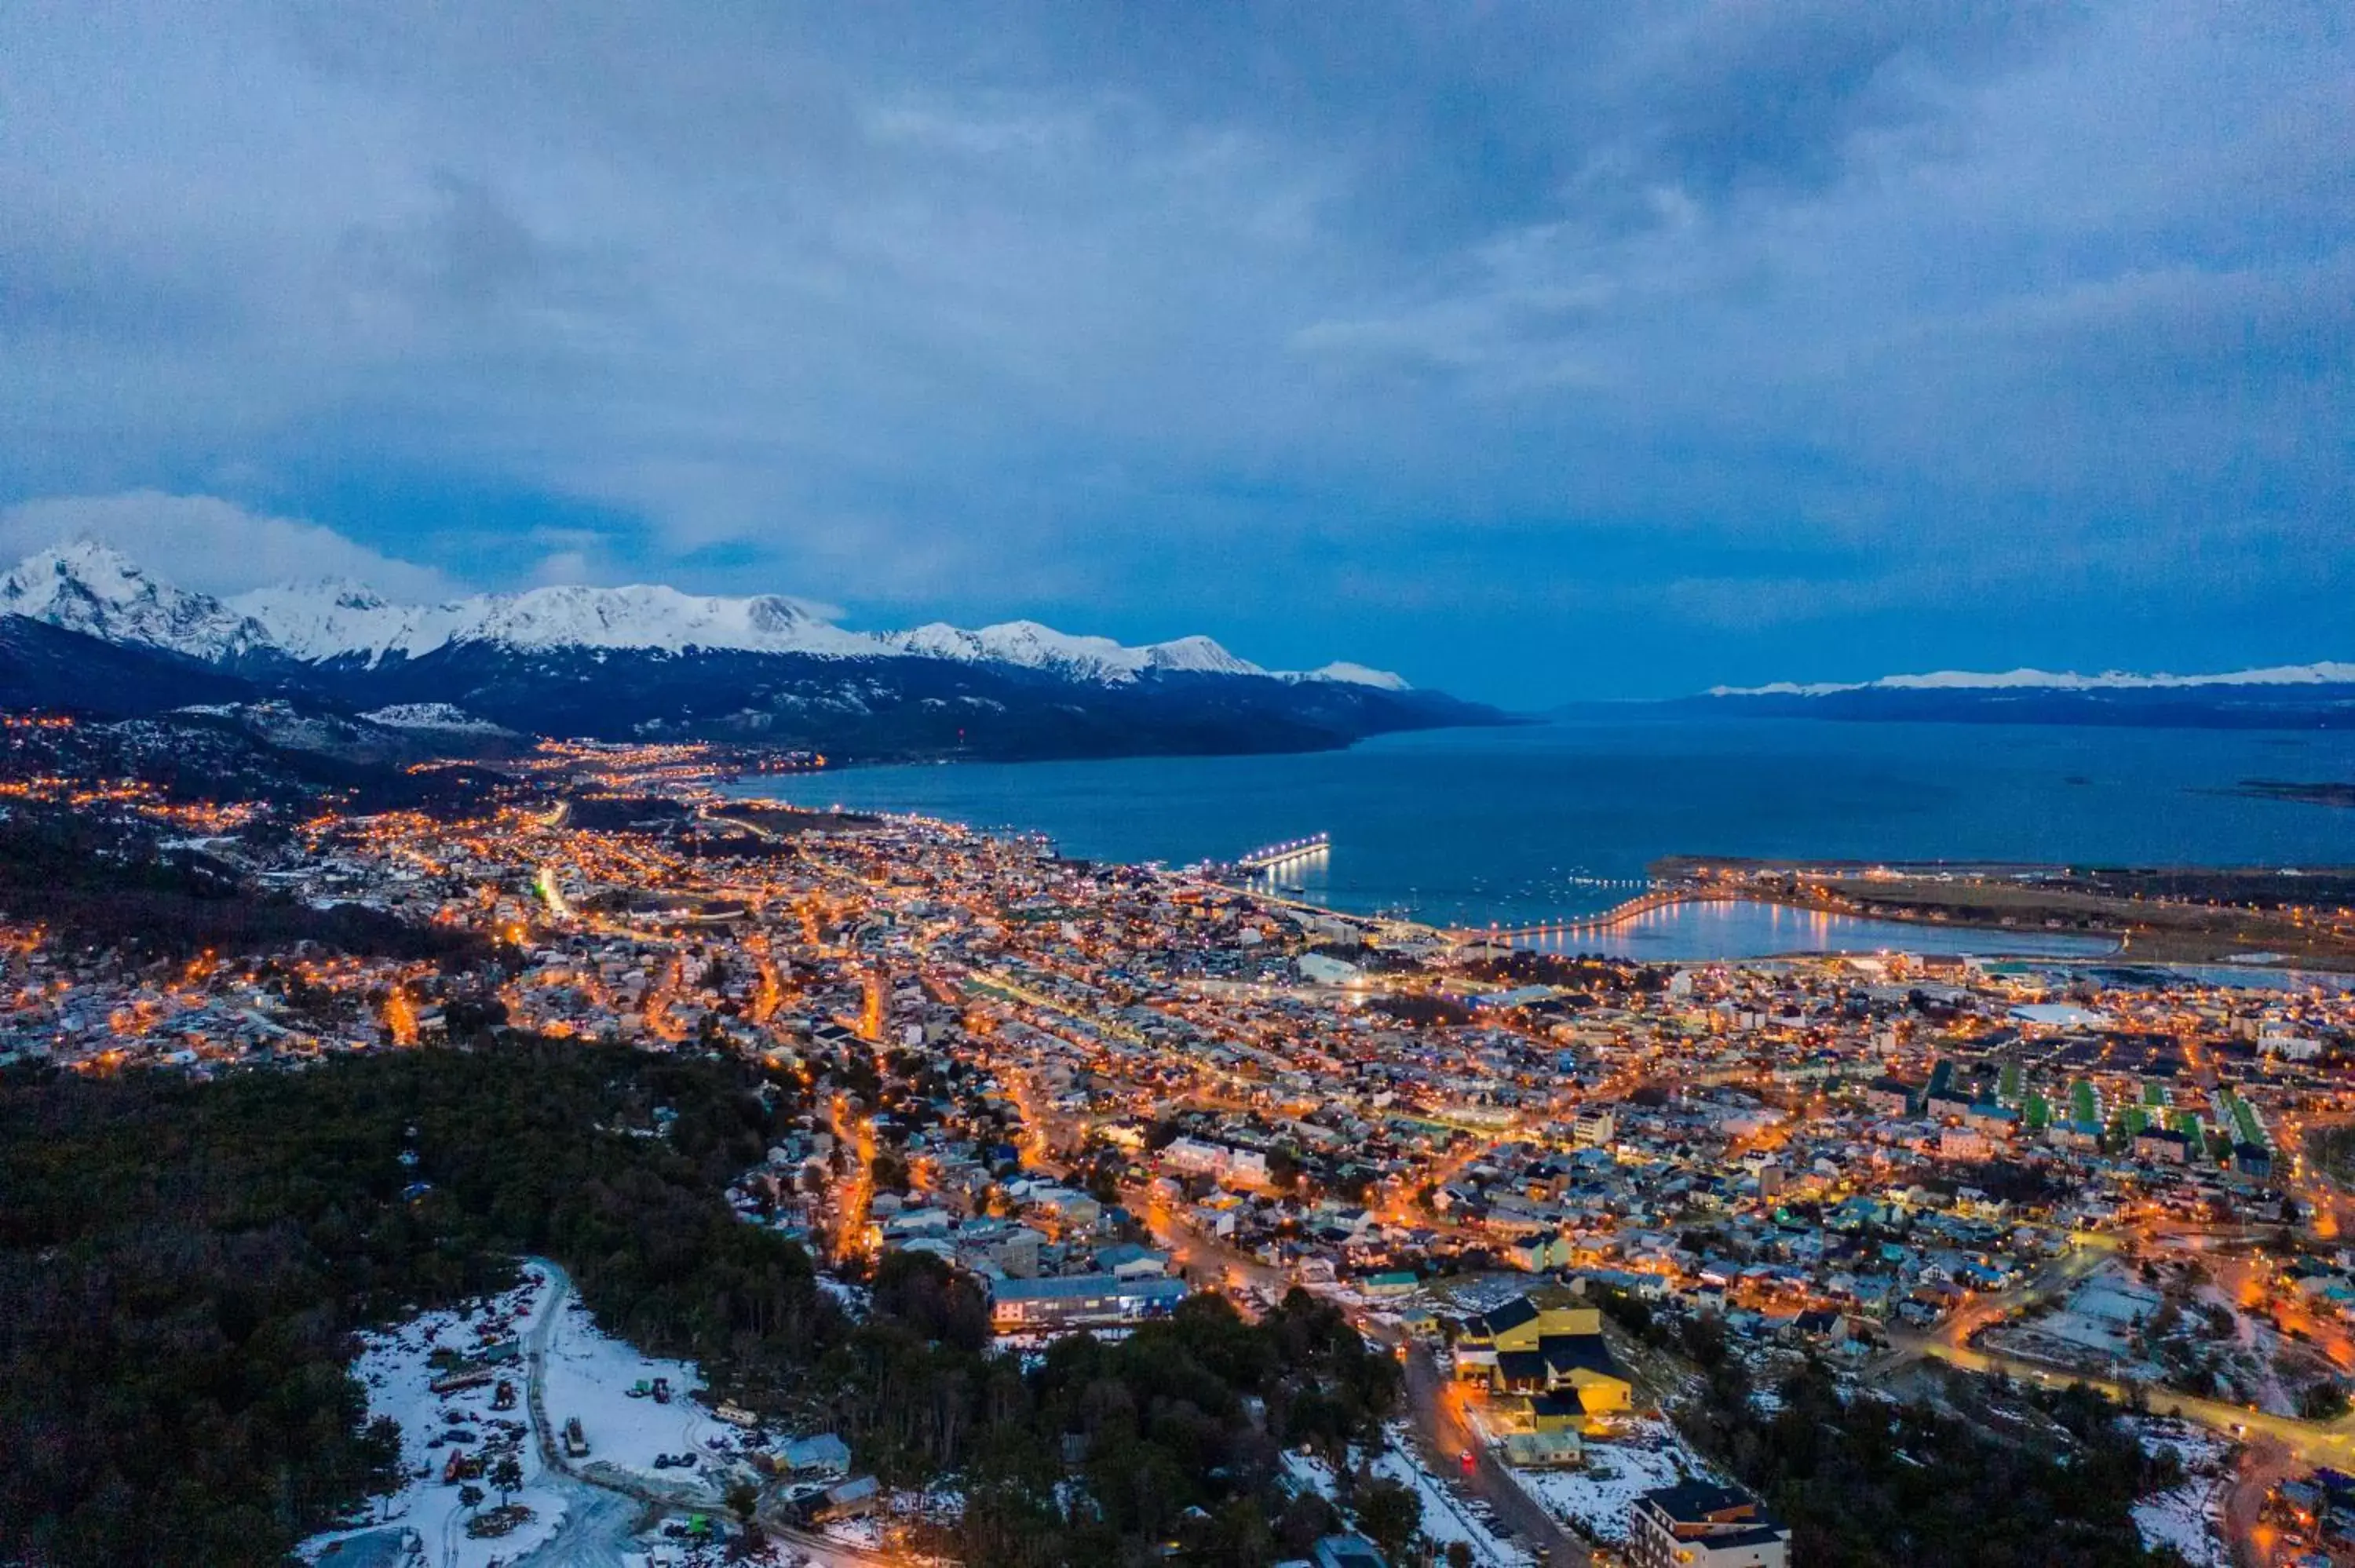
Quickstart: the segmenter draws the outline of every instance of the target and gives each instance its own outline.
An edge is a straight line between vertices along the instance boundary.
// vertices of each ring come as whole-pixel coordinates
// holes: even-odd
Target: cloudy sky
[[[805,594],[866,626],[1028,617],[1137,640],[1203,630],[1269,665],[1349,657],[1512,704],[1947,666],[2213,669],[2355,654],[2355,26],[2342,3],[1740,3],[1174,5],[472,4],[406,7],[4,0],[0,104],[0,546],[92,533],[199,587],[346,571],[407,593],[579,579]]]

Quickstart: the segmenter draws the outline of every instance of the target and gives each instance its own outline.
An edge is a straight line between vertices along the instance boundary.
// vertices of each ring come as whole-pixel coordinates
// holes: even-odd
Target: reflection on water
[[[2355,975],[2263,966],[2171,964],[2158,967],[2169,977],[2209,986],[2243,990],[2319,991],[2329,992],[2355,992]]]
[[[1902,923],[1837,915],[1747,900],[1684,903],[1638,915],[1604,930],[1575,930],[1518,939],[1514,945],[1547,952],[1599,954],[1633,959],[1681,960],[1753,958],[1796,953],[1876,953],[2008,955],[2086,959],[2114,953],[2116,944],[2107,938]]]

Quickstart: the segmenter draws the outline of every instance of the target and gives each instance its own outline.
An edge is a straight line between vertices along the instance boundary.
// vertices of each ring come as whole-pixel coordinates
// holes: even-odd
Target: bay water
[[[1638,891],[1649,862],[1667,854],[1915,861],[2305,866],[2355,863],[2355,810],[2236,793],[2244,780],[2355,781],[2355,733],[1731,720],[1632,709],[1629,716],[1390,736],[1329,753],[864,768],[748,780],[731,792],[811,806],[909,812],[1050,835],[1064,853],[1093,859],[1190,864],[1322,832],[1330,849],[1279,868],[1274,879],[1302,897],[1356,912],[1399,909],[1435,924],[1519,926],[1592,913]],[[1582,933],[1572,948],[1680,959],[1886,946],[1873,925],[1740,906],[1690,908],[1604,938]],[[1892,927],[1909,949],[1987,950],[1984,936]],[[2077,952],[2083,944],[2007,936],[2006,951]]]

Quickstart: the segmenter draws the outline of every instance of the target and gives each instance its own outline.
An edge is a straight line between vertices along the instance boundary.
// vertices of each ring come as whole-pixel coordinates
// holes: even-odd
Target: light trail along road
[[[1526,1543],[1545,1548],[1555,1564],[1585,1561],[1591,1549],[1550,1516],[1510,1476],[1468,1425],[1458,1393],[1425,1347],[1396,1329],[1360,1319],[1356,1325],[1369,1340],[1402,1357],[1406,1413],[1427,1467],[1443,1480],[1455,1477],[1493,1507],[1500,1520]],[[1124,1194],[1133,1212],[1144,1216],[1154,1239],[1199,1286],[1251,1287],[1279,1299],[1297,1281],[1252,1255],[1205,1236],[1183,1222],[1168,1205],[1139,1188]],[[1473,1471],[1462,1470],[1460,1455],[1474,1455]]]

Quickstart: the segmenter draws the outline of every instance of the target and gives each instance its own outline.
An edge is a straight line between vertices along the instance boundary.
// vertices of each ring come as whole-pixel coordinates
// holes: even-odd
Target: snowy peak
[[[292,583],[253,590],[231,600],[232,607],[253,619],[280,650],[307,663],[354,656],[372,666],[389,654],[410,655],[443,641],[436,619],[455,607],[429,608],[391,604],[372,588],[347,579],[329,578],[304,584]]]
[[[856,655],[883,652],[875,640],[835,627],[798,602],[778,596],[731,599],[692,596],[666,587],[644,585],[615,588],[551,587],[516,595],[476,596],[432,606],[395,605],[361,585],[330,581],[257,589],[237,600],[286,652],[310,662],[355,657],[373,665],[389,657],[417,657],[453,642],[490,642],[525,652],[577,647],[684,651],[694,648]]]
[[[1193,635],[1136,650],[1144,655],[1148,668],[1204,673],[1263,675],[1268,672],[1234,655],[1208,636]]]
[[[1412,690],[1409,683],[1396,673],[1346,661],[1336,661],[1311,672],[1285,677],[1291,679],[1330,682],[1337,683],[1361,686],[1395,693]]]
[[[208,595],[187,591],[149,577],[136,563],[114,549],[86,540],[60,546],[27,557],[0,580],[0,614],[15,614],[112,642],[147,646],[209,662],[227,661],[271,644],[263,627]]]
[[[1265,676],[1266,671],[1234,655],[1209,637],[1196,636],[1140,647],[1126,647],[1108,638],[1068,635],[1031,620],[1018,620],[969,630],[934,622],[891,639],[896,651],[924,656],[1012,664],[1075,678],[1118,683],[1132,681],[1146,671]]]
[[[774,594],[739,599],[689,595],[663,585],[635,585],[613,589],[573,586],[539,588],[517,596],[493,596],[465,603],[481,610],[450,634],[451,641],[485,641],[526,650],[584,647],[681,652],[703,649],[870,656],[885,651],[875,639],[834,626],[797,601]]]
[[[1753,687],[1714,686],[1705,694],[1721,697],[1764,696],[1821,696],[1861,691],[2060,692],[2197,689],[2210,687],[2355,684],[2355,662],[2324,662],[2204,674],[2139,673],[2112,671],[2092,675],[2024,668],[1997,673],[1948,671],[1885,676],[1870,682],[1800,683],[1785,682]]]

